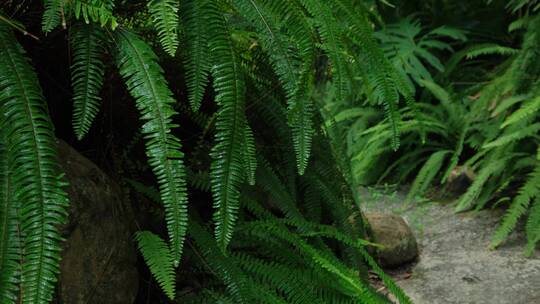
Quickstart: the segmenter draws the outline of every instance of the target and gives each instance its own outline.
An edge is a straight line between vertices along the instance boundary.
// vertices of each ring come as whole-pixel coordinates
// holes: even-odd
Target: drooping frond
[[[61,181],[60,171],[56,157],[56,144],[52,125],[49,118],[46,104],[43,98],[37,77],[28,61],[22,48],[15,39],[13,33],[4,26],[0,24],[0,71],[0,102],[3,113],[7,113],[3,122],[3,127],[9,140],[6,149],[12,160],[9,171],[11,176],[14,199],[21,203],[20,210],[21,231],[24,236],[24,252],[22,268],[22,284],[21,303],[47,303],[52,299],[54,284],[57,280],[61,247],[58,226],[66,221],[68,198],[62,188],[66,184]]]
[[[523,104],[519,109],[514,112],[501,124],[501,129],[506,127],[522,121],[522,120],[535,114],[540,110],[540,96],[537,96],[532,100]]]
[[[150,0],[147,5],[152,18],[153,23],[156,30],[162,46],[169,55],[174,56],[179,43],[177,30],[178,26],[178,17],[179,1],[175,0]]]
[[[327,271],[336,282],[340,284],[344,293],[359,301],[361,299],[368,303],[383,303],[375,300],[377,296],[360,280],[356,276],[353,270],[346,266],[328,251],[316,248],[307,242],[278,223],[271,221],[260,221],[251,223],[245,227],[244,231],[248,232],[254,236],[261,238],[266,237],[270,234],[284,241],[297,248],[301,254],[305,256],[307,262],[314,267]]]
[[[113,14],[114,2],[113,0],[74,0],[70,1],[62,0],[58,0],[67,4],[66,7],[68,7],[70,12],[72,12],[74,16],[77,20],[83,19],[85,23],[89,24],[91,22],[98,23],[102,27],[108,25],[113,31],[118,25],[116,19]]]
[[[136,233],[135,238],[138,243],[138,247],[145,261],[154,277],[165,293],[173,301],[175,297],[175,272],[174,270],[172,254],[166,242],[156,235],[148,231],[140,231]]]
[[[44,0],[44,6],[45,10],[43,14],[42,25],[42,30],[45,32],[49,32],[58,26],[62,22],[62,18],[64,6],[64,0]]]
[[[211,180],[214,205],[215,236],[220,248],[225,250],[232,237],[239,207],[239,188],[244,179],[242,154],[243,146],[243,137],[245,126],[244,108],[245,100],[245,84],[234,47],[230,38],[230,33],[223,14],[214,1],[206,1],[207,11],[207,26],[211,34],[210,38],[210,49],[214,65],[212,72],[214,80],[213,84],[217,93],[216,100],[219,108],[216,125],[217,131],[215,137],[216,143],[212,151]]]
[[[142,129],[144,136],[150,165],[158,180],[162,201],[165,207],[167,225],[174,265],[178,265],[181,257],[187,222],[187,202],[185,172],[180,141],[171,132],[176,125],[172,122],[172,116],[176,114],[172,107],[175,101],[163,75],[163,71],[157,62],[157,57],[148,45],[133,34],[125,31],[117,31],[116,38],[118,44],[117,65],[130,93],[135,99],[137,107],[144,122]]]
[[[469,209],[473,205],[473,201],[480,195],[484,186],[490,177],[496,172],[504,168],[505,163],[507,159],[501,158],[503,159],[494,160],[490,162],[488,161],[486,166],[482,167],[475,179],[468,189],[466,193],[460,198],[455,209],[456,212],[461,212]]]
[[[530,136],[534,136],[540,129],[540,123],[535,123],[523,128],[507,134],[503,134],[495,140],[491,142],[485,144],[482,148],[487,149],[498,147],[509,144],[510,143]]]
[[[343,43],[341,39],[340,27],[331,9],[326,1],[312,0],[301,0],[301,2],[309,13],[314,17],[315,26],[317,27],[323,43],[322,47],[330,59],[333,68],[332,71],[332,82],[335,89],[336,99],[342,103],[348,92],[347,83],[347,70],[346,63],[343,56],[344,52]]]
[[[527,245],[525,251],[525,255],[529,256],[533,253],[535,248],[537,244],[540,240],[540,196],[537,195],[530,209],[529,214],[527,221],[526,227]]]
[[[289,37],[285,35],[286,31],[283,26],[304,29],[299,16],[299,12],[295,12],[296,7],[284,1],[236,0],[235,4],[241,14],[252,23],[257,30],[262,45],[269,57],[274,70],[285,90],[289,111],[289,120],[293,133],[293,138],[299,174],[303,174],[307,165],[311,148],[311,139],[313,134],[311,101],[307,91],[308,87],[306,83],[310,78],[308,74],[312,63],[313,51],[312,43],[309,38],[309,30],[299,34],[295,32],[291,33],[294,39],[298,41],[299,50],[297,50]],[[303,68],[307,63],[308,69]]]
[[[198,224],[194,222],[190,222],[189,233],[198,249],[200,253],[199,254],[204,258],[205,264],[212,268],[216,273],[217,277],[225,284],[227,291],[233,298],[235,303],[251,303],[249,300],[253,298],[252,290],[249,289],[250,285],[247,279],[239,267],[227,258],[221,251],[220,244],[216,242],[206,230]]]
[[[12,181],[10,176],[8,155],[6,150],[7,144],[3,129],[0,144],[0,218],[0,267],[1,271],[0,276],[0,303],[16,303],[19,286],[18,285],[20,277],[20,262],[22,258],[22,252],[20,246],[20,237],[18,217],[18,205],[14,198],[13,194]],[[1,82],[0,89],[2,89]]]
[[[414,199],[416,195],[422,195],[427,189],[437,174],[440,170],[446,155],[451,151],[446,150],[442,150],[436,152],[431,155],[422,167],[418,173],[410,189],[406,199],[406,203],[407,203]]]
[[[242,157],[244,161],[244,169],[248,183],[251,185],[255,185],[255,177],[257,165],[255,142],[253,132],[250,127],[246,122],[243,137],[243,151]]]
[[[73,101],[73,125],[75,133],[78,139],[81,140],[89,130],[96,115],[99,109],[101,99],[100,95],[100,91],[103,84],[104,66],[102,57],[104,38],[101,29],[94,25],[77,24],[79,25],[72,27],[72,32],[70,42],[73,53],[73,62],[71,68],[72,80],[72,84],[74,92]]]
[[[518,194],[514,199],[510,207],[506,212],[501,223],[492,238],[490,245],[490,247],[495,248],[501,244],[515,227],[520,217],[526,213],[532,199],[540,194],[540,165],[537,165],[533,172],[528,176],[527,180],[520,189]]]
[[[473,59],[479,56],[490,55],[498,55],[509,56],[517,54],[519,51],[515,49],[508,47],[503,46],[496,44],[489,43],[477,45],[471,48],[467,51],[466,58],[469,59]]]
[[[187,54],[184,54],[184,63],[186,71],[186,79],[188,90],[188,98],[193,111],[198,111],[204,94],[205,88],[209,80],[210,64],[210,59],[206,18],[203,1],[197,0],[191,0],[189,1],[181,1],[181,16],[184,28],[188,29],[182,42],[187,50]]]
[[[385,116],[392,129],[391,146],[396,151],[399,147],[400,131],[398,127],[401,118],[398,111],[399,95],[401,93],[412,110],[416,110],[412,97],[412,89],[409,88],[404,76],[399,74],[387,59],[380,48],[379,44],[374,38],[374,34],[370,23],[365,15],[364,11],[357,8],[347,0],[338,0],[336,3],[339,9],[338,13],[346,15],[351,24],[347,31],[344,35],[357,47],[361,50],[361,54],[355,59],[356,63],[365,76],[366,84],[370,90],[369,98],[379,105],[383,105]]]

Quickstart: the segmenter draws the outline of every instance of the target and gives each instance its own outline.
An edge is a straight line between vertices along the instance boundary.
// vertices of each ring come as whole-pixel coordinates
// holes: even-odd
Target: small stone
[[[460,195],[466,192],[466,191],[475,179],[476,175],[472,169],[466,166],[456,166],[449,175],[446,183],[445,192],[450,193],[454,195]]]
[[[365,213],[365,217],[370,225],[373,239],[374,242],[379,244],[383,247],[376,249],[375,256],[382,267],[389,268],[393,268],[398,267],[415,260],[418,255],[418,248],[416,239],[408,225],[402,217],[393,214],[375,213]]]

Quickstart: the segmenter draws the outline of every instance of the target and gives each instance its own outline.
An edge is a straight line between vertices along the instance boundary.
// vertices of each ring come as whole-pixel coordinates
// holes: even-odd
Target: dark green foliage
[[[166,242],[162,240],[159,236],[147,231],[141,231],[136,233],[135,238],[137,240],[139,249],[144,259],[150,270],[165,293],[170,299],[175,299],[175,275],[173,261],[173,256]]]
[[[423,28],[419,22],[409,17],[401,17],[398,22],[376,31],[375,35],[382,42],[385,53],[401,76],[393,80],[398,83],[404,78],[412,79],[407,86],[417,92],[420,102],[416,104],[409,103],[401,112],[401,121],[393,122],[389,115],[385,119],[375,111],[364,109],[369,104],[370,88],[366,88],[359,94],[360,104],[332,102],[325,105],[331,114],[327,116],[325,125],[334,125],[338,131],[331,136],[346,144],[355,183],[365,185],[381,182],[412,183],[407,199],[408,202],[421,195],[436,181],[443,185],[461,172],[467,172],[473,179],[472,183],[456,202],[456,212],[485,208],[495,201],[509,203],[507,212],[493,238],[492,247],[499,246],[516,227],[520,217],[527,217],[526,231],[528,242],[526,252],[530,255],[539,239],[538,191],[536,177],[540,127],[538,120],[540,85],[540,20],[537,1],[509,1],[507,7],[511,12],[519,12],[520,18],[509,25],[509,34],[518,44],[504,45],[495,37],[484,38],[480,29],[492,27],[489,20],[482,20],[483,24],[472,26],[462,23],[469,31],[470,45],[465,44],[464,32],[446,27]],[[395,152],[389,148],[396,127],[401,135],[401,149]],[[400,4],[400,9],[406,12],[407,4]],[[470,4],[455,4],[456,7],[465,8]],[[426,24],[435,21],[424,17]],[[460,48],[452,56],[446,55]]]
[[[101,98],[100,91],[103,84],[104,66],[102,57],[104,49],[103,45],[104,38],[101,29],[92,24],[88,25],[82,24],[72,27],[70,43],[73,53],[73,62],[71,67],[72,77],[72,84],[74,92],[73,101],[74,110],[73,117],[73,122],[74,132],[80,141],[88,131],[98,111]]]
[[[43,98],[37,77],[29,63],[22,48],[15,39],[11,29],[0,23],[0,38],[3,42],[0,49],[0,103],[3,113],[9,114],[2,121],[2,128],[5,133],[3,144],[9,166],[10,175],[8,181],[13,196],[1,197],[12,200],[12,202],[2,202],[3,206],[8,207],[15,202],[21,202],[18,211],[18,221],[11,220],[13,224],[18,222],[23,245],[21,272],[21,303],[48,303],[52,298],[54,287],[59,270],[58,263],[60,258],[61,238],[57,227],[66,221],[68,200],[67,196],[62,189],[65,183],[61,181],[61,175],[56,158],[56,143],[46,104]],[[7,243],[10,254],[9,258],[3,253],[3,263],[16,260],[13,255],[15,248],[9,248],[17,245],[17,240]],[[7,291],[1,290],[2,297],[15,299],[8,294],[13,292],[9,286]],[[8,216],[14,216],[12,207],[2,211]],[[12,233],[16,226],[3,231]],[[9,275],[3,268],[2,275]],[[13,281],[13,277],[7,279]]]
[[[178,45],[178,36],[177,32],[179,15],[178,14],[178,1],[172,0],[150,0],[147,5],[152,18],[153,23],[157,32],[163,48],[169,55],[174,56]]]
[[[157,63],[157,58],[149,46],[133,34],[125,31],[117,31],[116,40],[118,44],[117,64],[131,94],[135,99],[137,107],[145,123],[142,127],[142,132],[145,137],[149,162],[158,180],[161,196],[166,212],[166,219],[174,265],[178,266],[181,257],[187,222],[187,199],[185,173],[182,157],[180,140],[171,134],[171,129],[176,126],[172,121],[172,116],[176,114],[172,107],[174,100],[163,76],[161,67]]]
[[[2,171],[0,192],[2,205],[0,208],[0,268],[2,271],[0,275],[0,303],[15,303],[17,299],[18,285],[20,278],[20,267],[19,263],[21,258],[20,237],[18,217],[18,205],[13,196],[13,187],[9,171],[9,164],[8,155],[6,149],[7,144],[4,131],[0,148],[0,167]]]
[[[136,234],[142,256],[168,298],[175,298],[176,271],[182,271],[196,294],[182,296],[181,302],[266,303],[388,303],[368,284],[366,264],[373,268],[402,303],[411,302],[376,266],[364,250],[370,244],[360,238],[367,237],[360,217],[355,228],[348,219],[359,206],[348,162],[340,158],[342,151],[328,144],[331,126],[321,125],[321,104],[316,104],[315,88],[328,82],[337,102],[348,103],[360,96],[367,97],[369,105],[383,108],[388,127],[381,128],[381,137],[390,140],[390,149],[398,148],[401,117],[411,118],[397,107],[402,95],[416,120],[412,92],[381,50],[373,34],[372,8],[347,0],[322,1],[318,0],[284,1],[250,0],[216,1],[207,0],[118,2],[118,10],[110,0],[78,0],[74,1],[45,1],[42,26],[45,33],[68,29],[73,57],[72,74],[75,134],[80,139],[88,132],[99,110],[104,71],[111,69],[123,82],[111,85],[122,89],[124,84],[135,103],[142,125],[140,133],[144,142],[149,166],[156,178],[159,195],[134,181],[129,182],[134,188],[151,196],[163,206],[168,237],[166,241],[147,231]],[[45,303],[50,301],[58,272],[60,241],[57,226],[66,220],[66,200],[55,159],[55,146],[52,127],[36,76],[9,27],[2,21],[0,33],[4,45],[0,46],[0,101],[6,115],[2,145],[7,156],[0,165],[7,166],[2,179],[1,238],[10,240],[7,247],[0,247],[2,271],[0,295],[11,302],[16,300],[19,286],[23,303]],[[185,161],[179,137],[193,130],[177,130],[176,111],[199,128],[200,134],[191,134],[189,140],[198,137],[197,146],[185,148],[190,157]],[[171,77],[181,70],[176,53],[183,59],[185,73],[175,79],[185,79],[191,110],[184,100],[176,100],[172,95],[182,96],[183,84],[167,83],[162,63]],[[203,199],[192,205],[189,218],[187,209],[188,183],[190,192],[213,200],[213,237],[203,211],[212,204]],[[151,48],[159,43],[169,56],[159,57]],[[188,255],[188,263],[177,270],[183,255]],[[102,60],[113,57],[115,66]],[[213,90],[205,90],[211,79]],[[187,237],[191,246],[183,246]]]
[[[204,93],[205,87],[209,80],[208,76],[210,68],[210,58],[208,41],[207,20],[206,16],[202,7],[205,1],[182,1],[181,12],[182,22],[184,29],[190,29],[186,31],[183,41],[186,45],[187,50],[186,54],[183,54],[186,73],[186,79],[189,95],[189,101],[193,110],[198,112]]]
[[[216,128],[217,132],[215,136],[216,142],[212,152],[213,161],[211,171],[211,180],[215,211],[214,216],[215,226],[215,235],[221,249],[225,250],[232,237],[239,206],[239,188],[244,179],[242,154],[243,150],[248,150],[243,147],[249,141],[243,140],[245,131],[248,127],[244,112],[245,102],[245,85],[239,62],[230,37],[230,33],[225,18],[215,2],[208,0],[205,5],[207,9],[207,20],[211,35],[209,44],[214,66],[212,71],[214,88],[217,93],[216,100],[219,108],[217,116]]]

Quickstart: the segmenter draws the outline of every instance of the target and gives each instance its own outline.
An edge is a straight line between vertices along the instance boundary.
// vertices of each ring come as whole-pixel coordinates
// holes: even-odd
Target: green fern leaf
[[[209,32],[212,33],[210,40],[210,48],[215,66],[212,71],[214,79],[214,87],[217,93],[216,100],[219,107],[216,125],[216,143],[212,151],[211,180],[215,211],[214,216],[215,226],[215,235],[221,250],[225,250],[233,235],[239,207],[239,188],[243,181],[242,141],[246,120],[244,115],[245,99],[245,85],[234,47],[230,38],[230,33],[223,15],[214,1],[207,1],[208,9],[207,15]]]
[[[255,143],[253,133],[251,129],[247,123],[246,123],[244,131],[243,140],[242,147],[243,145],[243,155],[242,157],[244,161],[244,170],[246,173],[247,180],[250,185],[255,185],[255,177],[257,164]]]
[[[506,162],[506,159],[497,159],[494,157],[489,159],[494,161],[486,161],[486,165],[480,170],[475,180],[470,186],[465,194],[459,200],[455,209],[456,212],[461,212],[466,210],[470,208],[474,201],[480,194],[485,184],[491,176],[503,168]]]
[[[195,244],[201,253],[204,259],[204,263],[210,265],[220,280],[226,285],[227,291],[235,300],[230,303],[254,303],[249,301],[249,300],[253,298],[253,290],[249,287],[252,285],[238,266],[226,256],[224,256],[221,250],[220,244],[216,242],[206,230],[198,224],[190,220],[189,227],[189,234],[194,240]]]
[[[332,10],[325,1],[313,0],[301,0],[301,2],[306,9],[314,18],[315,25],[318,29],[323,43],[321,47],[326,53],[330,59],[333,67],[332,76],[332,82],[335,89],[336,99],[343,102],[348,92],[347,83],[347,65],[344,59],[344,44],[341,38],[340,25],[339,27],[338,22],[332,13]]]
[[[540,129],[540,123],[536,123],[518,130],[508,134],[505,134],[497,138],[497,139],[482,146],[483,149],[489,149],[506,145],[512,142],[537,134]]]
[[[71,11],[76,19],[79,20],[82,18],[87,25],[91,22],[98,23],[103,27],[109,25],[112,30],[115,30],[118,25],[117,21],[112,12],[114,5],[113,0],[73,0],[66,3],[70,5]]]
[[[497,107],[493,110],[492,117],[500,115],[503,112],[507,110],[514,105],[525,100],[530,97],[530,96],[523,94],[519,95],[513,95],[500,101]]]
[[[211,57],[209,53],[208,41],[207,20],[205,12],[205,8],[200,0],[194,0],[190,1],[182,1],[181,15],[184,28],[189,29],[186,33],[183,42],[188,53],[184,56],[184,63],[186,71],[186,79],[188,90],[188,98],[193,111],[197,111],[201,104],[206,86],[209,80],[210,62]]]
[[[306,84],[302,83],[307,79],[306,75],[301,75],[303,65],[302,61],[311,62],[312,54],[306,52],[312,51],[309,42],[300,41],[308,47],[300,51],[303,58],[295,54],[295,50],[289,42],[289,38],[283,35],[278,23],[279,19],[290,15],[288,11],[296,8],[291,5],[284,5],[283,1],[270,2],[257,0],[236,0],[234,2],[240,13],[254,25],[258,33],[263,47],[268,54],[275,72],[278,76],[286,92],[289,111],[290,123],[293,133],[293,138],[299,173],[303,174],[307,165],[310,153],[312,136],[313,134],[311,100],[305,93]]]
[[[528,176],[527,180],[520,189],[518,194],[511,203],[510,207],[506,212],[500,224],[491,240],[490,247],[495,248],[503,242],[514,229],[519,218],[527,212],[530,201],[540,193],[540,165],[537,165],[533,172]]]
[[[59,26],[62,21],[62,16],[64,7],[64,0],[44,0],[44,6],[45,10],[43,14],[42,25],[42,30],[45,32],[49,32]]]
[[[469,49],[466,55],[466,59],[473,59],[479,56],[490,55],[498,55],[509,56],[517,54],[519,51],[515,49],[508,47],[501,46],[497,44],[493,44],[489,43],[490,44],[483,44],[477,45]]]
[[[143,121],[142,132],[145,136],[147,153],[151,167],[158,180],[162,201],[165,207],[167,225],[174,265],[178,266],[181,258],[187,223],[187,200],[185,174],[180,141],[171,133],[171,129],[176,126],[172,121],[172,116],[176,114],[172,107],[175,102],[163,76],[163,71],[157,62],[158,58],[147,44],[131,33],[124,31],[116,31],[116,39],[118,44],[117,65],[130,93],[135,99],[137,108],[140,112]]]
[[[6,150],[13,162],[9,171],[13,182],[12,186],[15,201],[21,202],[20,213],[21,229],[24,236],[24,254],[22,268],[22,287],[21,303],[35,304],[48,303],[52,298],[59,271],[59,264],[62,239],[58,230],[59,225],[65,223],[67,215],[68,199],[62,188],[66,185],[60,179],[60,170],[56,157],[56,145],[52,124],[48,116],[47,106],[43,98],[36,74],[25,57],[25,53],[9,29],[0,24],[0,72],[0,104],[4,113],[10,113],[2,123],[10,142]]]
[[[526,229],[525,228],[527,239],[527,245],[525,251],[525,256],[531,256],[535,249],[536,245],[540,239],[540,196],[536,196],[536,197],[529,212],[529,216],[527,220]]]
[[[441,150],[443,151],[438,151],[432,154],[425,163],[420,170],[413,183],[405,200],[406,204],[410,202],[414,197],[418,195],[422,195],[427,189],[437,174],[440,170],[446,155],[451,152],[447,150]]]
[[[3,129],[0,145],[0,219],[0,269],[2,270],[0,274],[0,303],[16,303],[18,295],[18,290],[20,262],[22,258],[20,244],[18,209],[18,204],[13,195],[12,181],[10,176],[8,155],[6,149],[7,144],[5,136],[5,129]],[[0,89],[2,88],[0,82]]]
[[[175,0],[150,0],[147,5],[152,18],[153,23],[157,31],[161,44],[166,52],[171,56],[175,56],[176,50],[178,46],[178,35],[177,31],[179,14],[178,16],[178,9],[179,2]]]
[[[148,231],[140,231],[136,233],[135,238],[138,243],[138,247],[145,261],[154,277],[165,293],[171,300],[175,300],[175,273],[173,263],[173,259],[171,251],[165,241],[164,241],[158,236]]]
[[[521,108],[512,113],[501,125],[501,129],[514,124],[521,121],[526,118],[537,113],[540,108],[540,96],[538,96],[529,102],[521,106]]]
[[[98,111],[101,98],[100,91],[103,83],[104,69],[104,64],[102,58],[104,37],[100,29],[92,25],[78,24],[80,25],[74,26],[70,41],[73,52],[73,62],[71,67],[72,81],[74,92],[73,100],[74,104],[73,117],[73,126],[77,137],[80,141],[89,130]]]

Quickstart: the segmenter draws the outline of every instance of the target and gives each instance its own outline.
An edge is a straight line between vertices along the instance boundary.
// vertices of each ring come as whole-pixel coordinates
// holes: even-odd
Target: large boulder
[[[394,268],[405,264],[415,260],[418,255],[418,248],[416,239],[411,230],[403,218],[397,215],[374,212],[370,213],[364,213],[365,217],[369,224],[371,231],[373,241],[383,247],[376,249],[375,255],[380,265],[387,268]]]
[[[62,252],[61,271],[58,297],[61,303],[69,304],[90,303],[133,303],[137,293],[138,285],[138,274],[136,265],[137,253],[133,243],[133,213],[129,205],[124,199],[120,187],[94,164],[64,142],[59,141],[58,146],[60,162],[66,174],[66,179],[69,183],[67,190],[70,198],[69,221],[62,229],[66,241]]]

